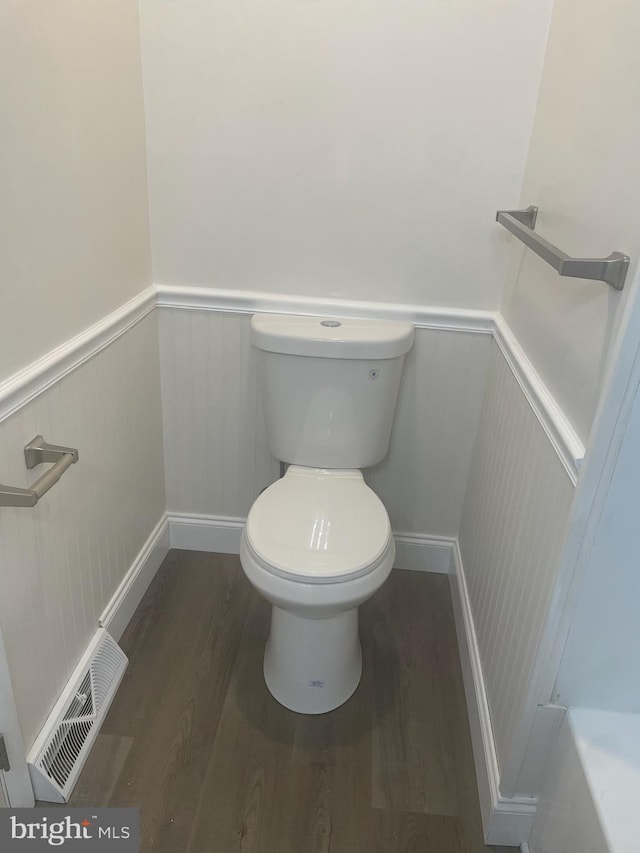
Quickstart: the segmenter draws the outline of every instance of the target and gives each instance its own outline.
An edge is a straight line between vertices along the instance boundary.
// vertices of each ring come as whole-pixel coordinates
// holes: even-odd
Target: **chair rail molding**
[[[421,328],[453,332],[492,335],[575,485],[585,449],[574,429],[534,368],[501,314],[490,311],[313,297],[218,288],[157,284],[146,288],[130,301],[0,383],[0,423],[59,380],[102,350],[156,308],[207,311],[225,314],[290,313],[311,316],[335,315],[343,317],[406,320]]]
[[[453,331],[492,334],[494,326],[494,312],[488,311],[442,307],[434,307],[387,302],[373,302],[333,298],[323,298],[275,293],[174,285],[155,285],[158,307],[176,308],[245,314],[266,313],[298,314],[308,316],[324,316],[334,314],[343,318],[404,320],[412,322],[416,327]]]
[[[577,483],[578,475],[585,453],[585,447],[571,424],[537,372],[519,343],[502,315],[495,314],[493,334],[496,342],[529,403],[557,453],[574,485]]]
[[[155,309],[156,293],[153,286],[149,286],[113,312],[66,341],[0,383],[0,423],[72,371],[106,347]]]

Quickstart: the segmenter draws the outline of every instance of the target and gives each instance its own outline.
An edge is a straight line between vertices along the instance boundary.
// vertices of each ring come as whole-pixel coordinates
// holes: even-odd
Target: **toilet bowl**
[[[361,654],[358,633],[358,606],[371,596],[389,576],[396,552],[387,512],[378,497],[365,483],[360,470],[330,470],[291,465],[284,477],[268,488],[252,505],[242,537],[240,556],[244,571],[255,588],[273,605],[270,637],[264,659],[264,677],[271,694],[290,710],[310,714],[326,713],[344,703],[353,694],[361,677]]]
[[[388,516],[383,503],[365,483],[360,469],[379,463],[388,452],[404,357],[413,343],[413,326],[405,321],[327,319],[294,315],[253,315],[250,340],[257,351],[260,389],[268,447],[274,457],[290,465],[285,475],[259,495],[248,513],[240,548],[241,564],[250,582],[272,605],[271,630],[264,657],[264,677],[274,698],[291,710],[312,715],[328,712],[345,702],[357,688],[361,673],[361,653],[358,635],[358,606],[375,593],[389,575],[396,552]]]

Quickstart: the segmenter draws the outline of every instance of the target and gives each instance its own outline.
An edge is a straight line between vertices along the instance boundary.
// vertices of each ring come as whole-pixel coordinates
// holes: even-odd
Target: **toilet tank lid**
[[[376,319],[343,319],[328,317],[311,317],[294,315],[254,314],[251,321],[252,344],[259,349],[277,353],[326,358],[369,359],[389,359],[404,355],[411,347],[413,342],[414,328],[412,322]]]

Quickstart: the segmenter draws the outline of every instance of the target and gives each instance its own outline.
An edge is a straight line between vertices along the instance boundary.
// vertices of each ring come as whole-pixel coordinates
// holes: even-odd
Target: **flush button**
[[[333,328],[339,327],[342,325],[340,321],[334,320],[323,320],[320,324],[321,326]]]

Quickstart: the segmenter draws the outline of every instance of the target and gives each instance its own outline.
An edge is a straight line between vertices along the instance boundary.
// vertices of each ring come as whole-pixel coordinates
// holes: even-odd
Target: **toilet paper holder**
[[[52,468],[48,470],[28,488],[14,487],[0,484],[0,506],[27,507],[34,507],[38,501],[52,486],[56,484],[67,469],[78,461],[79,457],[78,449],[50,444],[45,441],[42,435],[36,435],[24,448],[26,466],[29,470],[42,463],[54,463]]]

